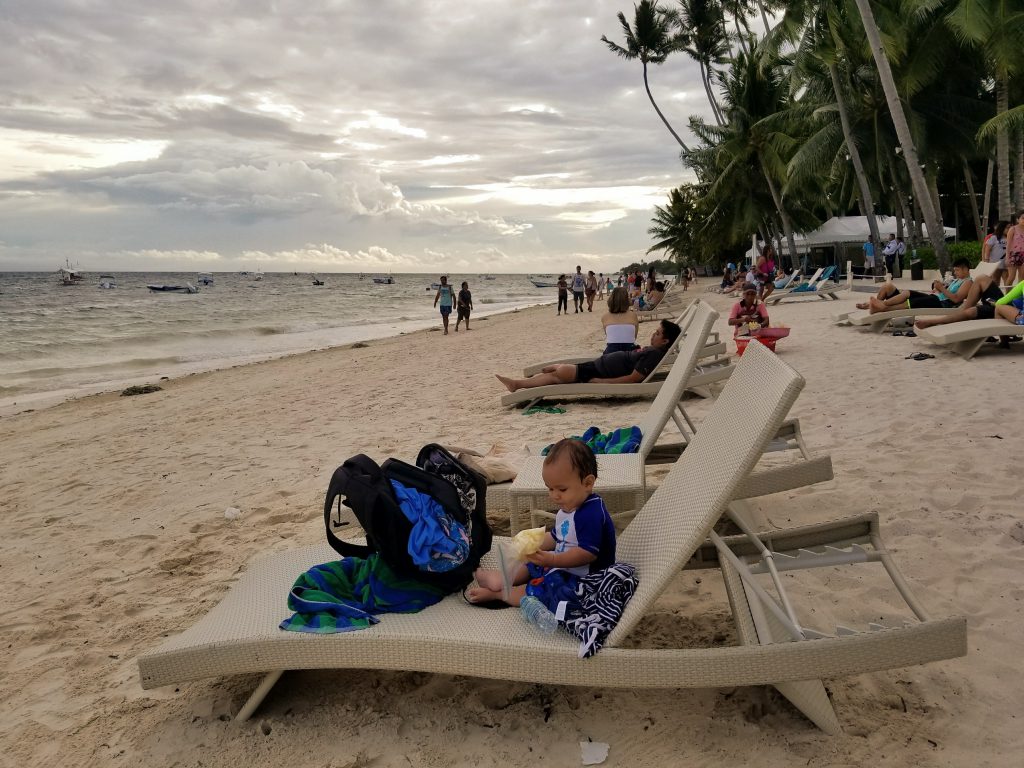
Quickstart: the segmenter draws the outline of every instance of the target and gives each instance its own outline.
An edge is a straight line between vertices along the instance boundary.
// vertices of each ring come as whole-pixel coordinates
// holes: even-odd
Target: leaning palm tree
[[[650,101],[657,114],[684,152],[689,151],[687,146],[672,127],[658,106],[652,94],[648,80],[648,64],[660,65],[674,49],[674,43],[670,25],[662,10],[658,8],[656,0],[641,0],[640,4],[635,5],[634,24],[630,25],[623,13],[617,14],[626,42],[625,48],[603,36],[600,38],[610,50],[626,60],[638,60],[642,63],[644,86]]]
[[[900,95],[871,5],[871,0],[855,0],[885,95],[891,118],[898,137],[916,199],[928,228],[928,237],[935,251],[939,267],[944,270],[949,270],[950,259],[945,243],[942,222],[924,174]]]
[[[666,11],[665,15],[676,28],[675,40],[676,46],[699,64],[702,82],[716,122],[721,126],[724,122],[724,116],[712,88],[715,75],[714,64],[723,64],[730,51],[729,37],[725,28],[721,5],[715,0],[679,0],[679,7]]]

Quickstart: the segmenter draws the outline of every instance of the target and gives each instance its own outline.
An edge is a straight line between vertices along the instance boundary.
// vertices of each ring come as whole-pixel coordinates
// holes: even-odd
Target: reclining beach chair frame
[[[703,303],[695,307],[689,318],[688,332],[678,349],[677,358],[654,401],[638,425],[641,430],[642,442],[636,454],[597,455],[598,475],[595,491],[601,495],[616,522],[626,522],[645,502],[648,496],[646,464],[676,460],[692,439],[696,427],[680,401],[705,341],[719,314]],[[547,488],[542,478],[543,456],[535,455],[524,461],[512,483],[488,486],[488,509],[492,512],[506,507],[510,513],[510,530],[513,535],[529,525],[536,526],[549,522],[554,516],[543,511],[549,502]],[[833,477],[830,457],[813,458],[807,452],[796,420],[786,420],[770,445],[788,448],[793,440],[807,463],[801,467],[781,467],[757,474],[757,482],[744,484],[746,498],[829,480]],[[671,417],[682,438],[678,441],[656,445]],[[773,483],[765,484],[763,475],[776,474]]]
[[[764,301],[773,305],[777,304],[789,297],[814,296],[823,300],[827,298],[838,300],[836,292],[841,287],[831,278],[838,269],[835,265],[819,269],[808,283],[804,283],[789,289],[774,292]]]
[[[297,576],[313,565],[337,557],[326,545],[267,556],[254,562],[223,600],[194,626],[137,659],[143,689],[224,675],[264,673],[264,680],[238,713],[240,721],[250,716],[285,669],[364,668],[417,671],[552,684],[629,688],[682,688],[774,684],[783,691],[798,689],[792,700],[815,722],[832,733],[839,727],[819,679],[951,658],[966,653],[966,623],[961,617],[813,640],[805,630],[788,637],[753,617],[760,611],[788,630],[784,617],[800,630],[783,603],[755,589],[727,552],[729,542],[711,536],[718,555],[741,575],[753,626],[758,644],[713,648],[631,649],[621,646],[679,571],[705,544],[740,484],[754,466],[802,388],[803,379],[777,357],[753,342],[701,428],[661,485],[618,540],[618,559],[633,564],[640,584],[602,650],[590,659],[578,659],[578,642],[565,632],[544,636],[524,621],[517,611],[486,611],[468,604],[456,594],[416,614],[389,614],[369,629],[328,635],[286,632],[278,629],[288,591]],[[754,637],[741,628],[741,641]],[[762,406],[752,411],[746,405],[754,401]]]
[[[983,346],[987,337],[1011,336],[1020,335],[1024,328],[1002,318],[997,317],[992,319],[970,320],[938,325],[916,330],[918,337],[947,348],[956,353],[966,360],[970,360]]]

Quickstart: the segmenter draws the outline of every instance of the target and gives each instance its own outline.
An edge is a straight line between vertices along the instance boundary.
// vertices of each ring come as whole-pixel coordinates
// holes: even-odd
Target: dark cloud
[[[632,13],[631,3],[590,0],[463,3],[439,0],[220,2],[169,0],[156,5],[116,0],[101,3],[39,0],[9,4],[0,31],[0,155],[38,164],[34,171],[0,172],[0,231],[16,233],[17,252],[0,251],[0,267],[37,251],[81,248],[86,238],[124,253],[294,253],[317,241],[350,254],[378,248],[396,258],[415,258],[407,245],[443,237],[450,258],[472,259],[479,253],[525,254],[539,261],[572,252],[633,254],[646,248],[650,212],[620,198],[588,194],[553,209],[545,194],[586,188],[669,187],[684,180],[675,143],[653,111],[643,89],[640,64],[617,59],[600,41],[601,34],[620,37],[616,12]],[[705,111],[697,67],[681,56],[650,72],[651,86],[663,110],[681,133],[689,113]],[[486,194],[482,188],[516,181],[534,194]],[[130,148],[135,142],[161,147],[159,156],[131,160]],[[612,209],[603,225],[580,223]]]

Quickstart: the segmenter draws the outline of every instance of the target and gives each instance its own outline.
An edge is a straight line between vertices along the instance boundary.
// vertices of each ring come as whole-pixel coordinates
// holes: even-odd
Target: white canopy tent
[[[864,243],[870,235],[870,230],[865,216],[832,217],[817,229],[809,233],[794,235],[795,244],[799,254],[807,253],[813,247],[850,243]],[[893,216],[877,215],[876,219],[881,237],[886,241],[888,234],[897,232],[897,218]],[[955,229],[951,227],[944,227],[945,239],[955,237]],[[781,244],[781,253],[788,255],[789,250],[787,240],[783,238]],[[748,259],[755,258],[756,250],[752,247],[746,254]],[[910,231],[910,227],[904,222],[904,232]],[[922,225],[925,236],[927,236],[927,226]]]

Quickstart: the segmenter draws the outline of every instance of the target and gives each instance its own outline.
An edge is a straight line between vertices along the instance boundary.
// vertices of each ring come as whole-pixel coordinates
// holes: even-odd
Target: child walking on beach
[[[469,321],[472,308],[472,296],[468,286],[468,282],[463,281],[457,297],[457,321],[455,327],[456,333],[459,329],[459,325],[464,319],[466,331],[470,330]]]
[[[575,588],[580,577],[609,567],[615,563],[615,529],[604,502],[593,490],[597,475],[597,459],[588,445],[576,439],[563,439],[553,445],[543,463],[542,475],[552,501],[559,506],[554,525],[537,552],[526,557],[527,562],[515,572],[507,603],[517,606],[526,595],[536,597],[556,615],[561,602],[575,600]],[[467,590],[467,600],[476,603],[504,600],[502,575],[499,571],[479,569],[475,575],[478,585]]]
[[[563,309],[567,315],[567,305],[568,285],[566,280],[566,276],[563,274],[559,276],[557,285],[558,287],[558,310],[557,314],[561,316]]]
[[[449,318],[454,302],[453,287],[447,284],[447,276],[440,276],[440,285],[434,299],[434,307],[438,306],[440,300],[440,312],[442,317],[444,330],[444,335],[448,335],[449,331]]]

